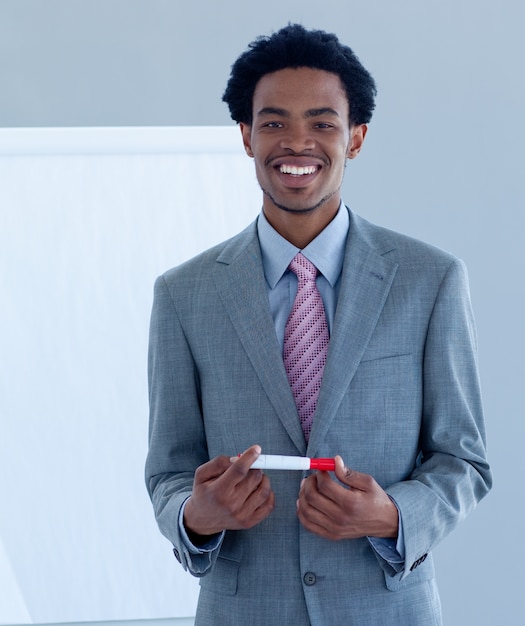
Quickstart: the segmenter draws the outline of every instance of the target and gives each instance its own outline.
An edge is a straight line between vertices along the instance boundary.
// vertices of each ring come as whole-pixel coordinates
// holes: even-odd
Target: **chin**
[[[309,199],[302,202],[297,198],[292,202],[287,202],[274,197],[270,193],[263,189],[264,193],[278,209],[289,213],[302,214],[312,213],[313,212],[320,208],[330,200],[337,194],[338,190],[336,190],[316,201]]]

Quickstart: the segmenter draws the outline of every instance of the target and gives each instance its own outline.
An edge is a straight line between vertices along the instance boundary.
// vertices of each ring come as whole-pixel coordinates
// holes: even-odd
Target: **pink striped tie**
[[[329,340],[329,336],[324,305],[316,284],[317,268],[299,252],[291,262],[288,268],[298,276],[298,288],[295,300],[285,328],[283,356],[285,367],[295,400],[306,441],[308,442],[325,364]]]

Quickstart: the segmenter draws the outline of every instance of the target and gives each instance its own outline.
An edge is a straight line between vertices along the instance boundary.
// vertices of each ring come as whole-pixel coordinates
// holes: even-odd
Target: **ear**
[[[253,152],[251,148],[251,126],[241,122],[239,125],[241,132],[243,140],[243,144],[246,152],[249,157],[254,157]]]
[[[347,154],[347,158],[350,159],[357,157],[362,147],[368,128],[366,124],[362,124],[360,125],[356,125],[351,128],[351,138],[348,147]]]

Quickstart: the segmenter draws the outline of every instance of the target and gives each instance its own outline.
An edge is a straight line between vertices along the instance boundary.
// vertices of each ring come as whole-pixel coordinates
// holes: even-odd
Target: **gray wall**
[[[525,144],[523,62],[525,51],[522,34],[525,12],[519,0],[443,0],[295,1],[271,0],[253,5],[232,0],[187,3],[165,0],[0,0],[0,126],[137,125],[203,125],[231,123],[220,99],[232,61],[256,35],[274,30],[290,20],[337,32],[354,49],[376,78],[380,90],[377,109],[362,155],[348,169],[344,193],[347,203],[367,218],[430,241],[464,258],[470,270],[472,296],[477,316],[490,452],[495,474],[495,490],[435,553],[446,625],[521,625],[525,606],[520,565],[525,555],[521,539],[523,528],[521,443],[525,440],[523,386],[523,235],[525,231],[522,151]]]

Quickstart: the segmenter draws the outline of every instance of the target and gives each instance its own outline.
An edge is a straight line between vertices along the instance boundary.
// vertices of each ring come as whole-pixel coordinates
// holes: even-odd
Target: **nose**
[[[313,149],[315,145],[315,141],[312,135],[311,130],[307,125],[299,124],[290,124],[281,139],[281,148],[285,150],[289,150],[295,153],[299,153]]]

